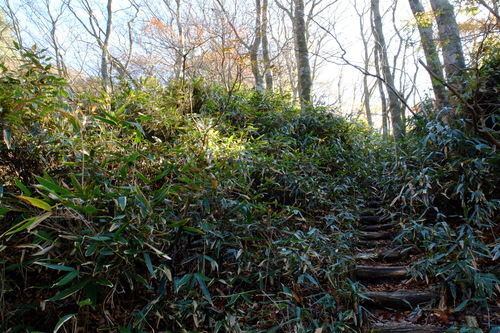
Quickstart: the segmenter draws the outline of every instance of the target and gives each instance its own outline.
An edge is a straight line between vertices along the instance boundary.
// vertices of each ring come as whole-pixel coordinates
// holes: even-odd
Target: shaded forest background
[[[341,14],[340,2],[311,0],[236,2],[217,0],[205,5],[194,1],[123,2],[82,0],[25,2],[4,1],[1,26],[0,127],[3,136],[0,145],[0,331],[58,331],[177,332],[359,332],[367,311],[358,303],[366,289],[352,280],[354,223],[374,195],[381,198],[403,231],[395,241],[403,250],[413,243],[417,252],[411,271],[414,277],[430,281],[450,295],[446,309],[460,319],[443,323],[452,331],[498,330],[499,262],[499,194],[500,16],[497,2],[432,0],[429,4],[409,0],[409,19],[396,19],[400,3],[350,3],[361,42],[359,62],[349,57],[349,46],[335,27]],[[337,63],[364,74],[347,94],[341,70],[334,90],[318,83],[327,63]],[[485,313],[486,319],[473,328],[459,318],[472,313]]]

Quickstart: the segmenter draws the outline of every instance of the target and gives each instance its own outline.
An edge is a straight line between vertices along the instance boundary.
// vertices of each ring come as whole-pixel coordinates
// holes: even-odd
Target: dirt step
[[[391,223],[377,224],[370,225],[366,224],[360,225],[356,227],[358,230],[365,231],[379,231],[388,230],[396,226],[398,226],[398,223],[393,222],[389,222]]]
[[[421,291],[405,290],[406,291],[384,292],[377,292],[373,291],[369,292],[364,292],[363,295],[370,299],[362,299],[361,302],[367,305],[372,305],[399,310],[402,309],[412,309],[419,305],[432,302],[438,297],[437,292],[426,290]]]
[[[393,233],[390,231],[360,231],[357,235],[360,240],[382,240],[393,239],[394,237]]]
[[[384,223],[390,221],[390,217],[385,215],[381,216],[375,215],[362,215],[358,217],[358,222],[362,224],[379,224]]]
[[[357,279],[367,280],[371,280],[385,278],[389,279],[390,278],[404,278],[409,277],[409,270],[404,266],[379,266],[359,265],[355,265],[355,272]]]
[[[371,327],[364,330],[365,332],[376,333],[404,333],[408,332],[415,333],[434,333],[443,332],[446,330],[440,327],[429,325],[417,325],[399,324],[395,324],[389,323],[387,324],[375,324]]]

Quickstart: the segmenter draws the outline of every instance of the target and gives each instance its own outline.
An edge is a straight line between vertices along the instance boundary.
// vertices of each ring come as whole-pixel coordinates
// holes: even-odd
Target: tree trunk
[[[294,0],[295,10],[293,19],[294,35],[296,48],[298,80],[299,94],[300,103],[303,110],[311,104],[311,95],[312,81],[307,40],[306,36],[307,34],[304,15],[305,16],[304,0]]]
[[[439,38],[442,50],[443,61],[446,77],[449,79],[460,76],[465,68],[465,63],[461,41],[458,27],[454,13],[454,7],[446,0],[430,0],[431,6],[434,12],[439,34]],[[458,79],[453,81],[458,82]]]
[[[431,76],[432,85],[437,105],[440,109],[450,105],[447,92],[442,83],[444,81],[444,77],[442,69],[442,66],[436,46],[434,42],[432,26],[433,25],[426,20],[426,14],[423,6],[420,0],[409,0],[410,6],[417,24],[420,36],[422,48],[423,48],[427,64],[427,66],[440,78],[437,80]]]
[[[112,0],[107,0],[107,19],[105,37],[101,47],[102,52],[101,55],[101,74],[103,82],[103,87],[108,94],[111,90],[110,65],[111,63],[109,57],[109,41],[111,36],[113,12],[112,11]]]
[[[381,65],[381,70],[386,84],[389,101],[389,110],[391,114],[391,118],[393,134],[396,141],[404,137],[405,133],[405,127],[402,115],[404,111],[399,100],[398,94],[395,89],[393,74],[390,69],[385,39],[383,33],[381,16],[379,8],[379,0],[372,0],[371,5],[373,17],[373,27],[375,39],[378,46]]]
[[[175,78],[184,80],[186,75],[185,70],[185,64],[186,58],[185,53],[184,32],[183,25],[181,19],[181,0],[175,0],[176,7],[173,11],[167,3],[167,5],[175,17],[176,24],[179,41],[178,49],[176,51],[176,55],[174,71]]]
[[[382,128],[382,135],[387,138],[388,135],[388,119],[387,104],[385,92],[383,83],[381,80],[377,80],[377,83],[381,101],[381,106]],[[380,59],[379,45],[376,43],[375,48],[374,56],[376,75],[381,78],[382,74],[380,68],[380,62],[379,57]]]
[[[264,83],[262,75],[260,74],[258,57],[258,53],[262,38],[262,24],[261,20],[262,12],[261,0],[255,0],[256,15],[255,20],[255,35],[253,43],[250,47],[250,51],[251,69],[254,77],[256,90],[262,92],[264,91]]]
[[[268,37],[267,33],[268,29],[268,0],[263,0],[262,9],[262,26],[261,30],[262,36],[262,46],[264,66],[264,72],[266,87],[267,92],[273,92],[273,78],[271,66]]]
[[[369,72],[370,62],[370,55],[368,41],[365,35],[364,18],[365,13],[361,14],[358,11],[360,29],[361,33],[361,38],[363,45],[363,55],[364,69],[367,74]],[[368,77],[367,75],[363,75],[363,104],[368,124],[371,128],[373,126],[372,113],[370,105],[371,94],[371,90],[369,86]]]

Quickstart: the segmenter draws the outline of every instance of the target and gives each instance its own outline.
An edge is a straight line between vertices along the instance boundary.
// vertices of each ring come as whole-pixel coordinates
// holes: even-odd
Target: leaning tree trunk
[[[381,16],[379,8],[379,0],[371,0],[371,6],[373,17],[373,27],[375,39],[378,46],[378,50],[379,52],[381,69],[387,89],[387,93],[389,100],[389,110],[391,114],[391,120],[394,138],[397,141],[405,136],[405,127],[402,115],[404,111],[399,100],[398,94],[395,88],[393,74],[390,69],[385,39],[383,33]]]
[[[450,103],[447,92],[443,84],[444,78],[442,66],[435,43],[434,42],[432,26],[426,19],[426,14],[423,6],[420,0],[409,0],[410,6],[417,24],[420,36],[422,48],[423,48],[428,68],[440,79],[437,79],[431,76],[432,85],[437,105],[440,109],[450,105]]]
[[[452,79],[460,76],[465,68],[465,61],[459,31],[454,12],[453,6],[446,0],[431,0],[431,6],[434,12],[439,34],[439,39],[441,44],[443,61],[446,77],[450,80],[457,82],[459,81]]]
[[[311,95],[312,81],[311,70],[309,60],[309,56],[306,33],[306,26],[304,17],[305,15],[304,0],[294,0],[295,10],[295,14],[293,18],[293,22],[295,42],[296,47],[297,63],[299,93],[299,97],[302,109],[304,109],[311,104]]]

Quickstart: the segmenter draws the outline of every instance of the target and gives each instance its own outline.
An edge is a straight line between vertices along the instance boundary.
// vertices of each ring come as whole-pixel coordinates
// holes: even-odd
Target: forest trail
[[[405,245],[398,244],[395,240],[401,230],[399,223],[391,218],[390,212],[385,208],[387,204],[377,198],[370,198],[366,204],[366,210],[362,212],[357,221],[353,247],[356,264],[352,277],[362,285],[362,296],[359,300],[360,306],[366,310],[361,331],[378,333],[403,332],[425,333],[430,332],[444,332],[447,327],[443,327],[439,317],[432,309],[443,308],[439,288],[435,283],[423,281],[413,278],[411,274],[410,264],[415,260],[416,253],[416,246],[409,244]]]

